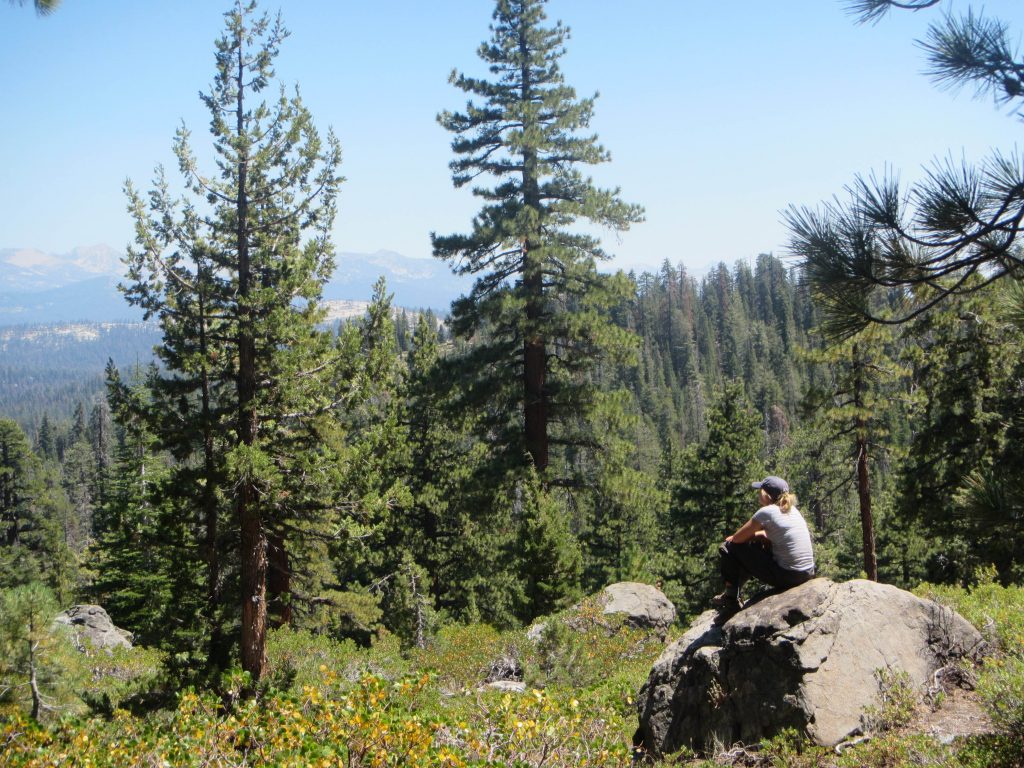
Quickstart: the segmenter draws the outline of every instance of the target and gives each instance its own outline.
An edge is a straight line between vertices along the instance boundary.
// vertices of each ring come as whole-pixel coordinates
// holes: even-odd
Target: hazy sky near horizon
[[[925,75],[925,55],[913,42],[924,37],[928,22],[973,5],[965,0],[949,0],[927,13],[893,12],[876,25],[857,25],[841,0],[633,0],[549,0],[548,16],[565,22],[573,32],[561,64],[566,80],[581,96],[600,91],[592,126],[613,159],[591,171],[599,185],[621,187],[623,198],[646,207],[646,221],[621,236],[604,236],[615,267],[649,269],[667,258],[701,274],[712,263],[754,259],[760,251],[785,256],[788,236],[780,214],[789,204],[816,206],[861,175],[893,169],[905,180],[917,179],[936,158],[980,160],[996,149],[1011,152],[1021,134],[1021,120],[969,90],[941,91]],[[133,235],[122,189],[125,178],[148,190],[155,165],[164,164],[173,183],[179,179],[171,146],[175,129],[184,121],[198,149],[209,144],[208,118],[196,94],[212,82],[214,40],[219,36],[228,0],[65,0],[49,18],[0,0],[0,246],[64,253],[76,246],[104,243],[123,251]],[[463,107],[467,96],[446,82],[451,69],[484,75],[476,49],[489,35],[492,0],[283,0],[263,7],[280,10],[290,33],[276,67],[283,83],[298,84],[320,130],[332,126],[343,147],[343,184],[334,241],[338,251],[394,250],[411,257],[430,257],[429,233],[467,232],[480,201],[450,182],[450,136],[435,122],[438,111]],[[973,7],[1008,23],[1016,41],[1024,37],[1024,1],[990,0]]]

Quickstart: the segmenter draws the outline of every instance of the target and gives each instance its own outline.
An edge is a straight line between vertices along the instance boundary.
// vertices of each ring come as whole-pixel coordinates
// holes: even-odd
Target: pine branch
[[[859,23],[875,23],[885,16],[891,8],[915,11],[924,10],[938,5],[942,0],[910,0],[906,2],[900,2],[896,0],[850,0],[846,4],[847,13],[858,16]]]

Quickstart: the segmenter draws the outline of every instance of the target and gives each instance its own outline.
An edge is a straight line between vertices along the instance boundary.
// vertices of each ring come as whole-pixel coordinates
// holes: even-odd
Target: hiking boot
[[[711,606],[724,613],[735,613],[739,611],[741,607],[737,595],[727,592],[723,592],[711,598]]]

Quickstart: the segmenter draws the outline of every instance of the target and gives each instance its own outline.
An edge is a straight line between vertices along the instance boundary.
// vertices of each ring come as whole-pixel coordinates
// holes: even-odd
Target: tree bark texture
[[[852,362],[854,369],[854,401],[857,411],[855,426],[857,458],[857,483],[862,531],[863,564],[866,577],[874,582],[878,580],[876,551],[870,491],[869,466],[868,426],[864,413],[863,393],[865,385],[864,379],[863,362],[859,357],[859,346],[855,343],[852,348]]]
[[[268,607],[272,607],[274,612],[269,621],[273,627],[280,627],[291,623],[292,617],[291,569],[285,539],[282,534],[276,531],[268,533],[268,564],[267,581]]]
[[[266,668],[265,640],[267,620],[266,591],[267,559],[267,541],[259,503],[259,491],[250,472],[240,480],[238,491],[238,515],[241,532],[241,584],[242,596],[241,657],[243,669],[256,681],[261,680]],[[258,415],[255,409],[257,384],[255,335],[252,327],[251,288],[247,183],[248,156],[241,150],[238,165],[238,177],[236,246],[238,258],[239,302],[239,328],[238,343],[239,365],[237,385],[239,417],[238,429],[240,444],[251,447],[256,444],[258,432]],[[237,101],[237,136],[244,134],[244,82],[245,66],[242,53],[243,47],[238,45]]]
[[[527,449],[538,472],[545,471],[549,460],[547,394],[545,389],[546,375],[546,341],[537,329],[544,311],[543,263],[537,252],[537,244],[528,238],[523,241],[523,286],[526,296],[526,315],[528,332],[524,341],[524,434]],[[539,217],[541,213],[537,149],[527,148],[523,154],[523,172],[522,180],[525,206],[534,209]],[[532,100],[532,93],[525,32],[523,31],[519,42],[523,61],[521,69],[521,94],[524,104]]]

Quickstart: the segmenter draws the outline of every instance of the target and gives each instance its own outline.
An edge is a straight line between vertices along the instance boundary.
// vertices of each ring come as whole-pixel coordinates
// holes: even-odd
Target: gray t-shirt
[[[781,568],[794,571],[807,571],[815,566],[812,549],[811,537],[805,521],[797,508],[792,507],[789,512],[783,513],[777,505],[772,504],[761,508],[754,514],[753,519],[762,525],[772,546],[773,558]]]

